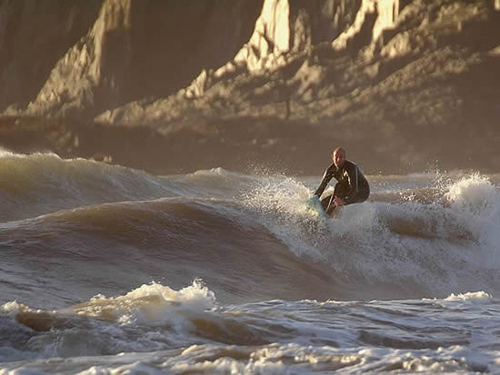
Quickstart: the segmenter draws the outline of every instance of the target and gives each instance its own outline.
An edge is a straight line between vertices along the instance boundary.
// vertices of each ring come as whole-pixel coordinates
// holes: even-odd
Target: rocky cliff
[[[101,111],[121,105],[136,99],[167,96],[188,85],[202,69],[221,66],[232,58],[241,45],[248,40],[262,5],[259,1],[241,0],[199,0],[195,2],[142,0],[68,1],[62,6],[52,1],[11,0],[0,4],[0,15],[8,24],[0,35],[2,57],[4,48],[10,52],[0,65],[3,86],[16,86],[27,66],[34,63],[31,78],[40,81],[36,88],[15,97],[5,91],[0,106],[4,108],[14,105],[7,113],[20,113],[39,116],[92,118]],[[38,64],[39,57],[51,63]],[[8,74],[13,68],[18,70],[15,76]],[[33,19],[41,25],[33,27]],[[33,48],[33,44],[40,44],[39,48]]]
[[[142,0],[69,1],[57,9],[50,1],[0,1],[0,109],[13,118],[56,118],[58,124],[78,122],[69,138],[72,153],[93,153],[89,144],[99,144],[100,152],[112,155],[115,161],[131,165],[146,157],[147,145],[127,146],[127,153],[120,151],[119,137],[126,138],[128,129],[135,128],[133,138],[143,133],[145,143],[153,137],[160,150],[151,154],[153,169],[163,172],[218,166],[238,169],[256,160],[306,173],[321,173],[332,147],[341,143],[369,173],[420,171],[430,168],[500,171],[500,69],[500,3],[496,0],[471,1],[463,0],[201,0],[195,2]],[[103,133],[109,141],[95,141]],[[38,33],[29,27],[35,22]],[[147,169],[147,160],[139,162]]]
[[[4,110],[9,105],[15,104],[19,107],[24,107],[35,98],[45,84],[51,71],[66,52],[85,34],[95,21],[102,1],[94,0],[79,0],[57,3],[50,0],[31,1],[3,0],[0,4],[0,110]]]

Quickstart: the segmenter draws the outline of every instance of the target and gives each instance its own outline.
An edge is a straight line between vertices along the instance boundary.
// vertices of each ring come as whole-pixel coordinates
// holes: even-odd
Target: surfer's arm
[[[324,174],[321,182],[319,186],[314,193],[315,196],[321,197],[321,196],[326,188],[326,187],[330,181],[334,176],[334,172],[332,168],[330,167],[328,168],[327,168]]]
[[[356,196],[359,192],[360,191],[359,176],[359,170],[357,166],[353,164],[353,168],[348,171],[349,191],[347,195],[343,200],[345,204],[349,204]]]

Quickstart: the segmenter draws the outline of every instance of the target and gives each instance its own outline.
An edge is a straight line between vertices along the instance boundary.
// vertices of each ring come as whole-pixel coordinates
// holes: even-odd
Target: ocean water
[[[333,219],[324,220],[303,204],[318,184],[321,176],[298,177],[264,171],[244,175],[218,168],[183,175],[155,176],[136,170],[82,159],[64,160],[53,154],[22,155],[1,151],[0,160],[0,374],[228,374],[393,373],[500,373],[500,176],[475,173],[428,173],[404,176],[368,176],[373,191],[369,201],[341,208]]]

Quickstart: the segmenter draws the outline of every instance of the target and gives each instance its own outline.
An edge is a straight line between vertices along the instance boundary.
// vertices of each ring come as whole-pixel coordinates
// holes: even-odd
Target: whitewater
[[[401,176],[367,175],[372,191],[369,201],[341,208],[332,219],[324,219],[304,204],[320,182],[321,176],[306,177],[256,168],[250,173],[238,173],[219,168],[186,174],[158,176],[130,168],[83,159],[64,159],[50,153],[23,155],[0,150],[0,374],[156,374],[205,373],[223,374],[398,373],[500,373],[500,175],[487,175],[476,172],[430,172]]]

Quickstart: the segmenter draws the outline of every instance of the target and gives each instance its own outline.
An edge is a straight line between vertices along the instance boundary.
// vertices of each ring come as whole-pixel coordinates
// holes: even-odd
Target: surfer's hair
[[[345,156],[346,156],[346,152],[344,148],[340,147],[338,147],[334,149],[332,153],[332,157],[337,151],[337,153],[340,152]]]

